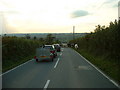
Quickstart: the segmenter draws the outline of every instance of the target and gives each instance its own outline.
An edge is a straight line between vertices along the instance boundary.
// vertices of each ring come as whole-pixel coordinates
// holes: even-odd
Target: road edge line
[[[21,66],[23,66],[23,65],[28,63],[29,62],[34,60],[35,59],[30,59],[32,60],[29,60],[26,62],[15,67],[7,71],[2,74],[0,74],[0,76],[2,76],[10,72],[11,71],[15,70],[16,69]]]
[[[79,53],[73,49],[76,53],[80,55],[83,59],[93,67],[99,72],[106,78],[116,86],[119,88],[120,88],[119,84],[118,84],[108,76],[104,73],[101,71],[103,70],[101,70],[94,65],[88,60]]]

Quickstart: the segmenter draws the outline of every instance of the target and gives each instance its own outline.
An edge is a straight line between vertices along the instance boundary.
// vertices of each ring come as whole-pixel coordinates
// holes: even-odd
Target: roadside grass
[[[108,58],[108,60],[105,55],[100,56],[96,56],[96,55],[92,53],[87,50],[81,49],[83,50],[78,50],[74,49],[78,52],[88,60],[96,66],[101,70],[112,79],[118,83],[119,85],[120,83],[120,75],[119,77],[120,73],[120,68],[119,64],[120,66],[119,62],[115,62],[115,60],[112,60]]]
[[[19,59],[14,61],[15,60],[9,60],[4,63],[4,65],[2,65],[2,71],[3,73],[17,66],[30,60],[34,57],[35,53],[34,55],[32,55],[22,58]]]

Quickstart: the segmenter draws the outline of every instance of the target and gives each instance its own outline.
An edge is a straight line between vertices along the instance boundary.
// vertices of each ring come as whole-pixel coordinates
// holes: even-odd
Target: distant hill
[[[19,34],[7,34],[7,36],[11,36],[24,37],[28,34],[29,34],[32,39],[35,35],[37,38],[37,39],[41,38],[45,38],[48,34],[52,34],[55,38],[56,36],[56,39],[60,40],[62,42],[68,42],[68,41],[73,39],[73,33],[21,33],[23,34],[17,33]],[[74,36],[75,34],[75,38],[81,37],[89,33],[75,33]]]

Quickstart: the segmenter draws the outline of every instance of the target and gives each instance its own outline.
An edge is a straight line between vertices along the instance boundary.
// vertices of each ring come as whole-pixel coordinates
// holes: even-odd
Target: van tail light
[[[34,60],[35,59],[38,57],[34,56]]]

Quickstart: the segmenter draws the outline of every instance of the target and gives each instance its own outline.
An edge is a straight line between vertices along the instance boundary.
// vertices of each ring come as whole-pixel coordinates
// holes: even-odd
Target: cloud
[[[109,8],[113,7],[111,8],[117,8],[118,6],[118,0],[107,0],[103,2],[99,7],[99,10],[102,6],[103,7],[107,5],[107,7],[111,7]]]
[[[89,15],[88,11],[80,10],[76,10],[78,11],[74,11],[71,15],[72,19],[73,18],[81,17]]]
[[[115,8],[120,6],[119,4],[114,4],[113,7]]]
[[[119,0],[107,0],[103,3],[105,4],[109,4],[117,1]]]

